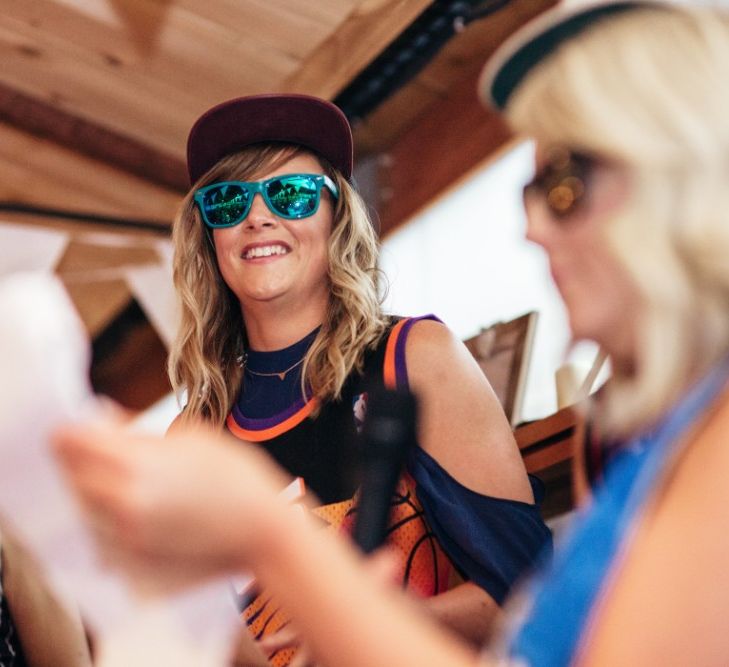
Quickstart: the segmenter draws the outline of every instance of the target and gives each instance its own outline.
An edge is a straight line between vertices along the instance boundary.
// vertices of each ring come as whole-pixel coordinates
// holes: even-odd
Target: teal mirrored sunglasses
[[[194,197],[206,226],[213,228],[219,228],[235,226],[244,220],[250,211],[256,193],[260,194],[271,212],[284,219],[302,219],[313,215],[318,211],[322,188],[326,187],[336,200],[339,196],[339,191],[332,179],[325,175],[317,174],[284,174],[260,181],[253,182],[233,181],[217,182],[199,189],[195,192]]]

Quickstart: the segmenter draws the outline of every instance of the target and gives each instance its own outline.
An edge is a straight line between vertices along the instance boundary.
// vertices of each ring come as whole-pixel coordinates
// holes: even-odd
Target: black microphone
[[[352,537],[357,545],[366,553],[372,552],[383,543],[387,535],[388,522],[393,494],[409,453],[416,444],[416,429],[417,407],[414,395],[405,392],[380,389],[368,393],[367,413],[363,429],[361,457],[361,479],[360,494]]]

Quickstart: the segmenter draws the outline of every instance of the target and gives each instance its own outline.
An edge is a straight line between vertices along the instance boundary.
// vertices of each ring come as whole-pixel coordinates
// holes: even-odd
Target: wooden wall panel
[[[379,208],[381,234],[385,235],[413,215],[422,207],[433,201],[440,193],[482,162],[510,139],[511,133],[498,115],[487,111],[476,101],[474,80],[467,79],[449,93],[449,97],[425,115],[415,127],[405,133],[388,153],[388,159],[382,162],[380,180],[383,196]]]
[[[477,82],[482,68],[489,55],[515,30],[536,15],[554,5],[556,0],[515,0],[498,12],[471,24],[424,69],[414,82],[391,97],[356,130],[356,137],[361,153],[380,154],[380,201],[375,205],[379,213],[382,234],[387,234],[435,199],[484,161],[493,157],[511,138],[511,133],[498,115],[483,108],[477,96]]]

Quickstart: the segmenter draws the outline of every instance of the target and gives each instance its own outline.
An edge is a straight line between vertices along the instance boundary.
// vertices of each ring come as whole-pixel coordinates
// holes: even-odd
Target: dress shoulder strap
[[[413,325],[420,320],[430,320],[441,322],[439,318],[432,314],[416,317],[407,317],[399,319],[390,332],[387,338],[383,368],[383,376],[385,387],[389,389],[398,389],[407,390],[409,386],[405,353],[407,338]]]

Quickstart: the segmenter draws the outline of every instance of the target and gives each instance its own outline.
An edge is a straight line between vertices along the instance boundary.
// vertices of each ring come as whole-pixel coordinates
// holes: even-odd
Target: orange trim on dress
[[[232,412],[228,416],[226,420],[226,425],[232,434],[241,439],[254,442],[259,442],[271,439],[280,435],[295,427],[311,414],[318,404],[318,399],[312,397],[301,409],[283,421],[271,427],[259,430],[246,429],[242,427],[236,422]]]
[[[402,328],[408,320],[407,318],[399,321],[393,328],[389,335],[386,347],[385,356],[383,367],[383,376],[385,387],[393,390],[397,388],[396,363],[395,353],[397,341]]]

